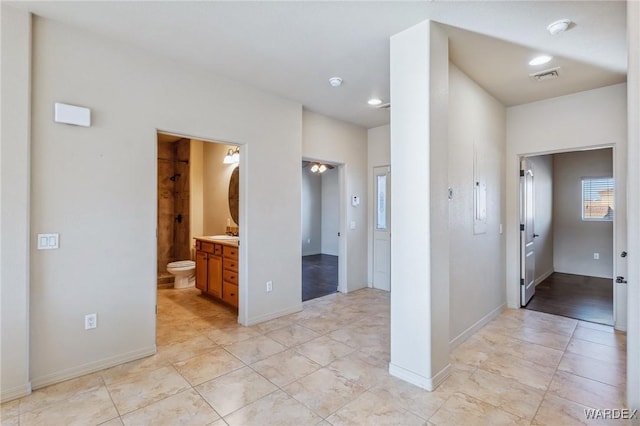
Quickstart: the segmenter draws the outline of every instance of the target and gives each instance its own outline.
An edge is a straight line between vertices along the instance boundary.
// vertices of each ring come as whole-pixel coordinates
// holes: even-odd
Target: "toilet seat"
[[[170,268],[176,270],[186,270],[195,268],[195,261],[187,260],[183,260],[185,261],[178,261],[172,262],[167,265],[167,268]]]

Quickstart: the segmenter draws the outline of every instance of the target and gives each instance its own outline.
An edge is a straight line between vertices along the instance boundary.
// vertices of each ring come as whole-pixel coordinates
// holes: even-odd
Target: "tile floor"
[[[623,408],[625,375],[625,337],[608,327],[526,310],[507,310],[451,353],[452,375],[435,391],[430,393],[389,376],[389,294],[368,288],[347,295],[335,294],[305,303],[303,312],[248,328],[236,325],[235,313],[198,295],[198,290],[159,289],[158,354],[35,391],[33,395],[1,405],[1,425],[348,425],[566,425],[586,423],[584,408]]]

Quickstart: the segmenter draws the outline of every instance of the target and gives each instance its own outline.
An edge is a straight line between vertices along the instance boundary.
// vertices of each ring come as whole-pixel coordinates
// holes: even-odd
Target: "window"
[[[606,177],[604,178],[582,178],[582,221],[613,221],[614,211],[614,178]]]

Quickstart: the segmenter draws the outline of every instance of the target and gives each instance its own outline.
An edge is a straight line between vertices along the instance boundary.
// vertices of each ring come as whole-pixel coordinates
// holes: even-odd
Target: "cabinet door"
[[[207,262],[208,268],[208,280],[207,293],[213,296],[218,298],[222,298],[222,258],[219,256],[209,255]]]
[[[196,280],[195,287],[206,293],[207,290],[207,271],[208,267],[207,260],[208,256],[206,252],[198,251],[196,253]]]

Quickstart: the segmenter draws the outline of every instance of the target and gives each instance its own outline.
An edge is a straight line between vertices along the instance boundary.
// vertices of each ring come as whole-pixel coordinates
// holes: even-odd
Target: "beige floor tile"
[[[3,403],[0,406],[0,419],[6,419],[20,415],[20,399],[15,400]]]
[[[618,421],[587,421],[585,412],[589,407],[562,398],[547,394],[544,399],[532,423],[533,426],[566,425],[589,425],[610,424],[621,425],[625,423]]]
[[[294,324],[292,324],[285,327],[266,333],[266,336],[285,346],[290,347],[296,346],[318,337],[321,335],[307,328]]]
[[[197,386],[196,389],[219,414],[223,417],[277,390],[277,387],[254,371],[248,367],[244,367],[240,369]]]
[[[226,346],[224,348],[248,365],[267,358],[272,355],[286,350],[285,346],[264,335],[260,335],[260,336]]]
[[[280,387],[284,386],[310,374],[322,367],[292,349],[289,349],[258,362],[251,365],[253,369],[273,383]]]
[[[322,336],[296,347],[295,350],[306,357],[323,366],[327,365],[333,361],[350,353],[355,352],[353,348],[344,344],[345,343],[338,342],[326,336]]]
[[[223,419],[219,419],[209,424],[208,426],[228,426],[228,425]]]
[[[124,425],[120,417],[116,417],[116,418],[110,420],[106,422],[100,424],[97,426],[122,426]]]
[[[329,364],[327,368],[348,379],[368,389],[380,382],[389,375],[388,370],[373,366],[364,360],[362,356],[357,351],[344,357],[338,359]]]
[[[125,426],[152,425],[164,425],[168,426],[179,425],[191,425],[189,426],[207,425],[220,418],[220,417],[202,397],[198,393],[190,389],[167,398],[122,416],[122,420]]]
[[[445,396],[447,398],[456,392],[460,391],[461,388],[477,369],[477,367],[463,363],[453,362],[450,366],[450,376],[433,391],[433,393]]]
[[[172,367],[163,367],[148,373],[141,373],[128,377],[126,380],[107,385],[112,398],[120,414],[122,415],[143,407],[189,388],[188,382]]]
[[[186,361],[179,362],[173,365],[183,377],[193,386],[200,384],[245,366],[243,362],[222,348],[218,347],[210,351],[194,357]]]
[[[323,420],[306,407],[280,390],[278,390],[248,405],[226,417],[225,420],[230,426],[259,425],[297,426],[302,425],[314,425]]]
[[[473,336],[460,345],[451,352],[451,358],[456,362],[467,364],[476,367],[491,357],[497,348],[493,345],[482,339]]]
[[[100,389],[104,386],[104,381],[99,373],[94,373],[39,389],[30,395],[20,399],[20,413],[22,414],[37,409],[42,409],[51,404],[54,404],[68,400],[79,393],[90,392]]]
[[[560,362],[564,352],[561,350],[551,348],[509,337],[506,337],[501,343],[500,351],[504,353],[512,355],[544,366],[556,368]]]
[[[326,419],[330,424],[335,426],[350,425],[387,425],[392,426],[401,425],[405,426],[416,425],[426,425],[425,420],[409,412],[405,409],[369,392],[366,392],[345,406]]]
[[[611,326],[591,322],[583,321],[578,321],[578,327],[590,328],[591,329],[609,332],[610,333],[614,333],[614,328]]]
[[[334,340],[339,341],[347,345],[357,349],[361,349],[368,348],[382,344],[386,347],[389,347],[388,327],[374,325],[374,326],[349,327],[336,330],[327,335]]]
[[[505,378],[499,375],[478,369],[469,379],[465,384],[460,387],[460,391],[475,398],[500,408],[505,411],[520,417],[531,420],[535,414],[542,399],[545,391],[535,389],[522,384],[514,380]]]
[[[138,375],[141,373],[148,373],[163,367],[170,366],[170,362],[166,358],[156,354],[137,360],[118,365],[114,367],[103,370],[100,373],[106,385],[109,385],[119,381],[123,381],[132,376]]]
[[[20,415],[20,426],[39,425],[76,425],[99,424],[117,417],[118,413],[104,385],[97,388],[71,395],[66,399],[57,403],[44,405],[37,407]]]
[[[626,362],[626,351],[622,350],[618,348],[588,341],[580,339],[572,339],[567,347],[566,352],[573,353],[591,358],[608,362]]]
[[[513,379],[523,384],[543,391],[546,390],[554,374],[555,368],[543,366],[524,359],[503,353],[495,353],[478,367],[481,369],[497,374],[509,379]]]
[[[284,327],[289,325],[293,322],[286,317],[278,318],[260,323],[250,327],[251,328],[257,331],[261,334],[264,334]]]
[[[175,323],[170,326],[162,327],[158,327],[156,335],[156,343],[159,345],[166,345],[194,338],[201,334],[201,330],[189,324],[175,324]]]
[[[461,393],[456,393],[449,398],[444,404],[429,420],[429,422],[438,425],[450,425],[454,426],[467,425],[489,425],[493,426],[506,425],[528,425],[529,421],[523,419],[484,402]]]
[[[316,316],[300,320],[295,320],[298,324],[314,331],[320,334],[325,334],[333,331],[339,329],[342,325],[332,317],[331,317]]]
[[[359,395],[365,391],[364,387],[345,378],[333,371],[323,368],[283,388],[284,391],[308,407],[315,413],[323,418],[325,418],[354,399]]]
[[[14,416],[12,417],[1,417],[0,420],[0,425],[3,426],[19,426],[20,424],[20,417],[18,416]]]
[[[424,419],[429,419],[446,400],[450,396],[445,393],[436,391],[430,392],[391,376],[388,376],[375,386],[369,390],[369,392],[383,399],[400,406]]]
[[[523,321],[523,326],[540,331],[546,331],[561,335],[568,336],[572,335],[578,323],[578,320],[534,311],[527,311],[531,313],[525,317]]]
[[[572,338],[579,339],[614,347],[626,348],[626,334],[618,332],[610,332],[584,327],[577,327]]]
[[[225,328],[212,330],[206,334],[209,339],[220,345],[227,345],[235,343],[260,336],[262,334],[258,330],[251,327],[246,327],[238,325]]]
[[[599,360],[568,352],[564,356],[558,368],[560,370],[611,385],[620,387],[624,387],[626,383],[626,372],[625,363],[621,361],[617,362],[610,362]]]
[[[533,328],[525,326],[512,333],[511,336],[521,340],[559,350],[564,350],[572,337],[569,335],[565,335],[547,331],[544,329]]]
[[[623,389],[562,371],[558,371],[555,375],[549,387],[549,393],[593,408],[624,408],[624,394]]]
[[[167,360],[172,363],[187,360],[195,356],[213,349],[217,347],[216,344],[205,336],[201,335],[169,345],[163,346],[158,346],[158,355],[162,358]]]

